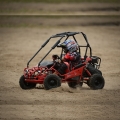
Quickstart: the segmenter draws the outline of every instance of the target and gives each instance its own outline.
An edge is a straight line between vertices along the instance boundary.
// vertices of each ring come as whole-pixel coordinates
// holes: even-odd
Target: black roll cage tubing
[[[60,38],[51,48],[41,60],[38,64],[39,67],[40,64],[51,51],[59,44],[63,37],[65,37],[67,38],[63,41],[65,41],[71,36],[72,36],[74,40],[78,43],[74,35],[78,34],[82,34],[87,44],[86,46],[81,46],[80,44],[79,49],[79,53],[81,53],[80,48],[81,47],[86,47],[86,49],[84,57],[88,56],[87,55],[87,51],[89,47],[90,51],[90,58],[92,55],[92,50],[88,42],[87,37],[83,32],[62,32],[64,33],[60,33],[52,36],[47,40],[43,43],[43,46],[42,44],[39,50],[38,50],[28,62],[27,65],[27,69],[29,66],[29,64],[36,55],[41,51],[43,47],[45,47],[46,44],[53,38],[60,37]],[[62,58],[63,50],[63,48],[61,52],[60,58]]]

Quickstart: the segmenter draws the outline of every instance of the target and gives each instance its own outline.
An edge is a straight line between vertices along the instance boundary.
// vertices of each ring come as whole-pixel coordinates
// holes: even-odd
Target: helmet
[[[73,40],[69,40],[69,39],[65,41],[58,46],[61,47],[62,47],[65,53],[69,52],[73,52],[78,50],[78,44]]]

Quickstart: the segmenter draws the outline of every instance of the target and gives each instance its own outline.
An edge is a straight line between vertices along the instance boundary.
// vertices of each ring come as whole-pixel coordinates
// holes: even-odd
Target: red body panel
[[[67,82],[71,81],[70,79],[75,77],[78,76],[80,77],[80,80],[83,79],[83,73],[85,70],[89,77],[90,76],[91,76],[90,72],[86,69],[86,64],[92,59],[88,57],[84,63],[81,64],[84,64],[80,67],[76,69],[73,68],[71,72],[69,69],[69,67],[70,67],[68,63],[69,62],[65,62],[65,63],[68,67],[67,71],[66,69],[66,74],[62,75],[59,73],[58,72],[58,71],[53,68],[55,67],[51,67],[49,70],[47,67],[34,67],[31,69],[25,68],[24,71],[25,81],[27,82],[38,83],[43,84],[44,80],[49,73],[49,72],[53,73],[55,72],[60,76],[62,77],[61,82]],[[85,80],[88,80],[86,77]]]
[[[85,66],[83,66],[70,72],[66,74],[65,73],[65,78],[66,80],[77,76],[82,76],[82,73]]]

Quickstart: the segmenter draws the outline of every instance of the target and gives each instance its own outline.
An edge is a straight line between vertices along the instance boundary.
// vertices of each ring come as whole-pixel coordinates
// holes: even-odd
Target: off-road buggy
[[[38,83],[43,85],[46,90],[47,90],[61,86],[61,83],[67,83],[70,88],[76,88],[77,85],[82,86],[84,82],[86,84],[90,87],[90,88],[95,90],[97,89],[101,89],[104,87],[105,81],[102,75],[102,73],[99,69],[101,62],[101,58],[97,56],[92,56],[92,50],[86,36],[83,32],[64,32],[52,36],[47,40],[44,43],[31,59],[28,61],[27,66],[24,70],[24,74],[20,77],[19,84],[22,89],[30,89],[35,87]],[[82,62],[73,67],[66,73],[61,75],[57,70],[57,67],[54,66],[59,66],[62,61],[62,58],[64,54],[62,47],[61,50],[61,54],[58,56],[57,54],[55,58],[59,60],[50,61],[46,61],[44,60],[49,53],[54,49],[57,48],[62,39],[65,41],[70,37],[71,37],[78,43],[75,36],[75,35],[80,34],[83,36],[83,37],[85,41],[86,45],[79,45],[79,47],[78,51],[81,55],[81,48],[84,47],[85,49],[84,57],[83,55],[81,58]],[[42,49],[42,48],[46,46],[52,38],[59,38],[56,42],[51,48],[44,56],[40,61],[37,66],[30,68],[29,69],[29,64],[33,59]],[[88,51],[89,49],[89,56],[87,55]]]

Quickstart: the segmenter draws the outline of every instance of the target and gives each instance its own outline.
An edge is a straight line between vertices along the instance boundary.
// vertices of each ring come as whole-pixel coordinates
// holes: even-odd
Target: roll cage
[[[76,34],[82,34],[86,42],[86,45],[82,46],[83,45],[79,45],[79,52],[81,55],[81,47],[86,47],[85,54],[84,53],[84,58],[88,57],[87,56],[87,52],[89,48],[90,52],[90,58],[92,55],[92,50],[89,43],[87,39],[87,36],[82,32],[62,32],[64,33],[59,33],[55,35],[53,35],[47,40],[42,44],[44,45],[41,45],[40,49],[34,54],[32,58],[28,61],[27,66],[28,68],[29,66],[29,64],[32,60],[42,49],[42,48],[46,46],[46,43],[47,45],[49,41],[53,38],[59,37],[61,39],[57,40],[57,41],[45,55],[40,61],[38,64],[39,67],[40,64],[51,51],[56,47],[57,47],[57,46],[61,41],[64,37],[65,38],[64,42],[65,41],[71,36],[72,36],[74,40],[78,43],[75,37]],[[62,58],[63,52],[63,48],[61,52],[60,58]]]

